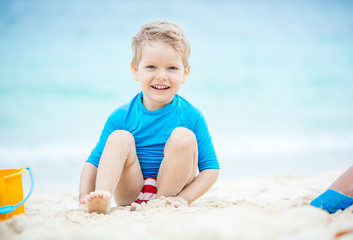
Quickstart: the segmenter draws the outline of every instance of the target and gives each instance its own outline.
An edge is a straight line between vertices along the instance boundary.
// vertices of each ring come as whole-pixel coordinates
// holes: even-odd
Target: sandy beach
[[[180,239],[221,240],[225,239],[248,240],[353,240],[353,207],[331,215],[324,211],[310,206],[310,202],[327,189],[334,180],[353,164],[353,30],[353,1],[342,0],[296,1],[257,0],[251,1],[165,1],[161,0],[139,1],[119,1],[105,0],[95,1],[1,0],[0,5],[0,169],[30,167],[33,172],[34,191],[25,204],[26,213],[0,223],[0,240],[103,240],[107,239],[170,240]],[[132,40],[143,24],[153,20],[166,20],[180,24],[191,46],[189,62],[191,66],[187,81],[176,92],[201,111],[206,120],[220,166],[220,178],[210,191],[187,208],[176,209],[155,200],[131,213],[113,204],[110,215],[89,214],[84,206],[78,205],[78,189],[82,168],[98,141],[107,120],[116,109],[131,101],[141,90],[141,81],[135,81],[130,64],[133,56]],[[28,172],[23,174],[24,194],[28,193],[32,182]],[[156,126],[156,132],[164,130]]]
[[[203,239],[296,239],[338,239],[342,240],[353,239],[353,212],[353,207],[335,214],[331,215],[320,209],[309,206],[310,201],[327,188],[330,183],[343,172],[338,170],[314,175],[280,175],[257,178],[236,178],[232,180],[219,180],[211,190],[188,208],[175,209],[158,200],[154,200],[143,206],[135,212],[124,211],[122,207],[113,206],[111,213],[107,215],[87,213],[85,207],[78,207],[77,195],[73,192],[51,193],[34,193],[26,204],[26,214],[16,216],[9,220],[0,223],[0,239],[8,240],[17,239]]]

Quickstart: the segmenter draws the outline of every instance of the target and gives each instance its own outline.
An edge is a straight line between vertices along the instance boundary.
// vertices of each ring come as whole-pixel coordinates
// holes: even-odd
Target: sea
[[[300,0],[296,1],[258,0],[190,0],[170,1],[154,0],[150,1],[88,0],[0,0],[0,169],[29,166],[33,173],[35,190],[40,192],[64,190],[77,191],[82,167],[97,141],[107,118],[114,109],[130,101],[140,90],[139,84],[133,80],[130,67],[132,55],[131,41],[142,25],[152,20],[166,20],[179,23],[183,28],[191,43],[191,69],[189,79],[182,87],[179,93],[202,111],[206,118],[220,164],[220,179],[289,174],[316,174],[337,169],[343,170],[353,165],[353,2],[348,0]],[[25,174],[23,178],[27,189],[30,182],[29,175]]]

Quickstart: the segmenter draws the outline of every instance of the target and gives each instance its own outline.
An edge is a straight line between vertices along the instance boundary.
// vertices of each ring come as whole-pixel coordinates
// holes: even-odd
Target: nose
[[[167,79],[167,73],[165,69],[158,69],[157,73],[156,71],[156,77],[154,77],[158,80],[162,80],[162,81]]]

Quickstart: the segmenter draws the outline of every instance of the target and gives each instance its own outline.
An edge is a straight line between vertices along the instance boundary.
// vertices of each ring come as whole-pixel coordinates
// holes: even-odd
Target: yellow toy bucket
[[[31,194],[33,190],[33,178],[32,173],[29,167],[23,167],[18,169],[0,169],[0,221],[3,221],[9,219],[15,215],[22,214],[25,212],[23,203],[28,199]],[[31,187],[29,192],[25,199],[23,199],[22,174],[27,170],[28,170],[30,174],[31,180]]]

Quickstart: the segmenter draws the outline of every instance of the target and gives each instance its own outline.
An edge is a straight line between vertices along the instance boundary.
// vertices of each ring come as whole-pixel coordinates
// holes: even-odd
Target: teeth
[[[165,89],[170,88],[167,86],[153,86],[154,88],[162,90]]]

